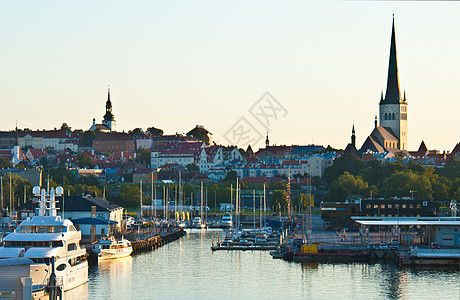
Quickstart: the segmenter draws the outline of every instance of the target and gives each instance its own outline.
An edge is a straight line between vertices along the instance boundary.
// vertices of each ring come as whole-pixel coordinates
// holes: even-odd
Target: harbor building
[[[379,231],[385,232],[393,235],[393,237],[397,237],[401,243],[408,245],[413,245],[416,237],[419,238],[422,244],[431,244],[432,242],[436,242],[442,247],[456,247],[460,246],[460,217],[351,217],[362,229],[379,228]]]

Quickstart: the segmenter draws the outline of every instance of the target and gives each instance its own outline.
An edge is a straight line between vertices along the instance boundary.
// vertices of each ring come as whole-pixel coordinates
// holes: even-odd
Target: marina
[[[274,299],[297,299],[301,298],[318,299],[329,299],[335,297],[340,290],[341,299],[397,299],[403,297],[407,299],[458,299],[458,271],[439,269],[424,269],[398,268],[396,264],[372,263],[331,264],[327,263],[293,263],[274,259],[265,251],[210,251],[209,246],[222,234],[222,230],[187,230],[183,238],[152,251],[113,261],[104,261],[95,268],[90,268],[86,299],[131,298],[135,294],[137,298],[150,299],[232,299],[267,299],[267,295]],[[180,289],[170,289],[171,282],[175,283]],[[442,285],[442,289],[432,287]]]

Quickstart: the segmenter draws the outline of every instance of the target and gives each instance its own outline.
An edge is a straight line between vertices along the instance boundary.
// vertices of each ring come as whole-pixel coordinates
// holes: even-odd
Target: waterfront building
[[[431,201],[426,199],[416,199],[408,197],[399,198],[395,197],[393,198],[374,198],[362,199],[360,200],[361,206],[361,216],[398,217],[396,216],[405,217],[435,217],[439,208],[439,203],[435,201]]]
[[[124,208],[110,201],[96,196],[87,195],[85,196],[67,196],[63,199],[59,199],[58,208],[59,206],[59,214],[62,217],[74,219],[97,217],[116,222],[116,229],[117,231],[121,230]]]
[[[355,222],[366,231],[366,229],[379,228],[379,231],[386,233],[390,233],[399,240],[401,244],[411,245],[414,243],[415,237],[418,235],[422,244],[431,244],[432,242],[436,242],[442,247],[460,246],[460,217],[364,217],[360,216],[358,217],[351,217]]]

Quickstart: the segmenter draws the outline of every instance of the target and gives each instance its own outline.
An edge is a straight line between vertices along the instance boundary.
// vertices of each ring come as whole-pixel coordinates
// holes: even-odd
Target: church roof
[[[391,128],[390,127],[386,127],[378,126],[372,131],[371,136],[375,138],[375,139],[382,140],[392,140],[390,141],[398,140],[398,139]]]
[[[399,81],[397,59],[396,43],[395,38],[395,28],[394,15],[393,17],[392,32],[391,41],[389,62],[387,83],[387,87],[385,97],[379,104],[398,104],[405,101],[405,99],[402,99],[401,96]]]
[[[368,136],[364,143],[363,144],[359,152],[362,153],[364,153],[368,151],[366,150],[370,150],[374,152],[381,152],[379,153],[385,152],[385,151],[384,147],[379,144],[372,136]]]
[[[345,154],[357,155],[358,153],[358,152],[355,146],[351,143],[348,143],[344,151]]]

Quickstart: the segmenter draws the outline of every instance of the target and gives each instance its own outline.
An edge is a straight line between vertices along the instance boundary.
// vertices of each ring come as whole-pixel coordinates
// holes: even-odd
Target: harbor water
[[[217,241],[218,235],[222,235],[222,230],[188,230],[187,235],[180,239],[153,251],[121,259],[100,262],[98,266],[90,267],[89,283],[68,295],[67,299],[302,299],[460,299],[460,272],[456,269],[401,269],[392,264],[370,264],[364,263],[342,264],[306,264],[292,263],[281,260],[275,260],[265,251],[217,251],[213,253],[210,249],[211,243]]]

